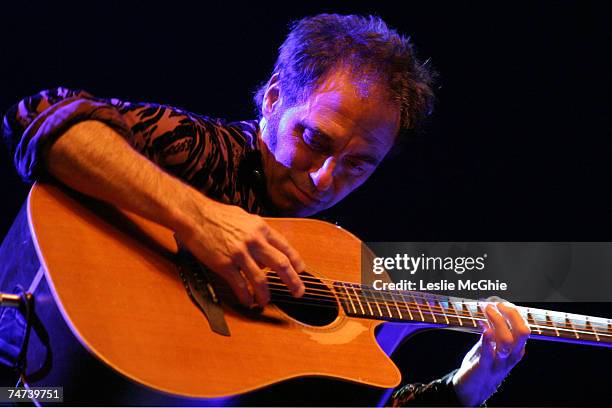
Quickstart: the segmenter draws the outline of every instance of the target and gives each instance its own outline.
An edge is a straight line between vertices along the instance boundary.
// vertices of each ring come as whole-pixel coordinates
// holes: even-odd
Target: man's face
[[[350,73],[340,71],[329,74],[324,82],[303,103],[287,108],[283,107],[282,89],[269,90],[265,98],[272,98],[264,102],[264,124],[261,136],[264,143],[262,147],[268,193],[271,201],[284,216],[307,216],[331,207],[360,185],[369,177],[391,148],[399,127],[399,108],[390,102],[388,96],[374,84],[358,83]]]

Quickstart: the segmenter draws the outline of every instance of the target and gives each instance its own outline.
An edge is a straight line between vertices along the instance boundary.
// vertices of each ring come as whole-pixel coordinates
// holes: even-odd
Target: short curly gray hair
[[[340,66],[348,67],[354,72],[366,72],[385,84],[393,100],[399,102],[401,115],[400,130],[414,129],[432,111],[434,98],[432,87],[434,72],[417,58],[413,45],[408,38],[391,29],[381,18],[373,16],[321,14],[305,18],[293,23],[289,34],[280,48],[273,72],[279,75],[278,81],[288,107],[303,102],[331,70]],[[257,91],[254,98],[257,108],[261,112],[263,97],[269,83],[265,83]]]

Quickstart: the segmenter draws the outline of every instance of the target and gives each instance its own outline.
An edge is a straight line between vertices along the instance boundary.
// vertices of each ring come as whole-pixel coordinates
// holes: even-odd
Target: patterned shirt
[[[263,215],[273,215],[275,209],[267,203],[262,175],[258,135],[259,129],[257,120],[228,123],[220,119],[213,119],[168,106],[148,103],[131,103],[113,99],[105,100],[93,97],[88,92],[57,88],[24,99],[8,111],[3,122],[3,135],[14,157],[15,165],[21,177],[29,183],[44,175],[41,157],[53,142],[71,126],[83,120],[92,119],[104,122],[124,137],[132,147],[164,170],[188,183],[209,197],[222,202],[239,206],[251,213]]]
[[[148,103],[131,103],[113,99],[99,99],[84,91],[56,88],[25,98],[6,112],[2,125],[2,133],[13,157],[19,175],[28,183],[45,177],[42,158],[53,142],[73,125],[84,120],[96,120],[105,123],[124,137],[132,147],[160,167],[191,185],[209,197],[225,203],[239,206],[251,213],[270,216],[275,215],[274,207],[268,202],[266,192],[259,146],[259,126],[256,120],[229,123],[225,121],[191,113],[175,107]],[[440,379],[427,384],[409,384],[396,391],[387,403],[393,406],[416,405],[460,406],[451,381],[453,372]],[[0,347],[3,341],[9,342],[0,335]],[[0,318],[0,327],[5,323]]]

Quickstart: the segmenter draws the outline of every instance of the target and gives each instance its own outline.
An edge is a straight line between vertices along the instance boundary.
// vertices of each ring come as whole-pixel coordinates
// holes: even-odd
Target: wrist
[[[188,238],[195,225],[200,225],[204,223],[206,218],[205,214],[209,214],[212,210],[211,207],[215,202],[193,188],[176,180],[178,184],[175,189],[171,199],[166,201],[164,211],[168,216],[168,226],[180,236]]]
[[[477,390],[470,389],[469,385],[467,381],[465,381],[465,371],[460,369],[455,372],[452,378],[452,384],[458,399],[462,406],[469,407],[478,405],[478,401],[475,401],[474,395]]]
[[[455,372],[451,381],[452,384],[458,399],[462,406],[468,407],[485,406],[485,402],[495,391],[495,389],[491,389],[488,383],[480,381],[474,376],[473,367],[468,368],[462,367]]]

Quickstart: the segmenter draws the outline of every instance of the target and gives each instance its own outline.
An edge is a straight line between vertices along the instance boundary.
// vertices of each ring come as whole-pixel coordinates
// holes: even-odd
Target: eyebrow
[[[303,127],[308,129],[314,133],[319,137],[323,138],[325,142],[332,144],[334,139],[322,130],[316,126],[305,122],[300,122]],[[371,165],[376,166],[382,161],[374,157],[366,154],[356,154],[350,156]]]
[[[358,155],[352,155],[352,157],[372,165],[377,166],[380,162],[381,161],[372,156],[360,154],[356,154]]]
[[[311,131],[319,137],[323,138],[326,142],[332,142],[333,138],[329,136],[329,135],[319,128],[313,125],[308,124],[308,123],[303,122],[301,123],[303,127],[308,129]]]

